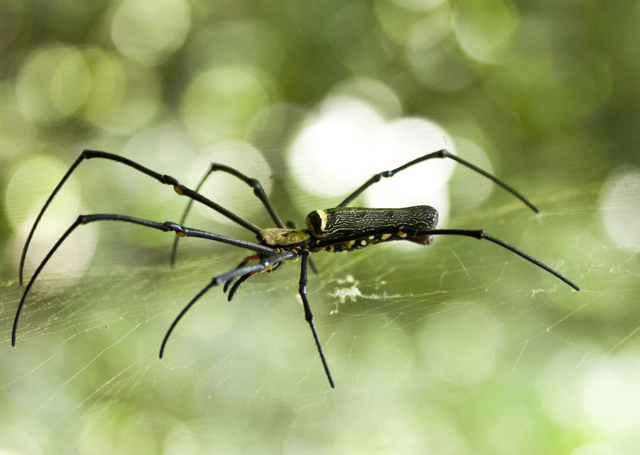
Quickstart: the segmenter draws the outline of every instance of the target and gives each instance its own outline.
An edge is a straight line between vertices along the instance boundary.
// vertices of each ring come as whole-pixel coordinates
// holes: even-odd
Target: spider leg
[[[210,289],[236,277],[247,274],[252,275],[267,270],[276,266],[281,262],[297,258],[298,254],[295,250],[277,253],[265,258],[261,263],[234,269],[231,271],[215,277],[187,304],[171,324],[162,342],[160,349],[159,357],[162,358],[164,353],[165,347],[172,332],[182,318],[199,299]]]
[[[303,251],[301,255],[302,259],[301,270],[301,274],[299,284],[299,295],[301,296],[303,303],[305,315],[305,319],[309,325],[313,335],[316,346],[328,380],[332,388],[335,388],[334,383],[319,340],[313,321],[313,317],[307,297],[307,286],[308,282],[307,271],[307,265],[309,257],[309,251]]]
[[[424,161],[434,158],[449,158],[467,167],[491,180],[519,199],[532,210],[538,214],[538,209],[522,195],[514,189],[487,172],[447,151],[446,148],[442,150],[428,154],[413,160],[395,169],[382,172],[374,175],[370,179],[357,189],[338,205],[338,207],[345,207],[363,192],[372,185],[378,182],[383,178],[389,178],[401,171]]]
[[[247,221],[235,214],[198,193],[180,184],[178,180],[168,175],[160,174],[133,161],[118,155],[100,151],[84,150],[78,158],[63,177],[49,197],[37,217],[28,236],[22,251],[19,268],[19,276],[21,286],[23,282],[23,270],[27,251],[34,233],[45,211],[55,196],[77,167],[85,160],[96,158],[101,158],[121,163],[149,176],[164,184],[172,185],[176,193],[197,201],[214,210],[256,234],[262,230],[259,227]]]
[[[553,275],[577,291],[580,291],[580,288],[568,279],[556,271],[525,253],[500,240],[489,235],[483,230],[471,230],[449,229],[433,229],[435,230],[421,231],[415,235],[451,235],[464,236],[488,240],[512,252]]]
[[[139,225],[159,230],[165,232],[174,232],[180,236],[201,238],[224,243],[255,251],[262,254],[269,255],[273,255],[277,250],[257,244],[245,241],[230,238],[205,231],[188,228],[172,222],[161,223],[123,215],[113,214],[94,214],[90,215],[80,215],[76,220],[60,238],[51,249],[39,265],[28,283],[24,291],[15,315],[12,333],[12,345],[15,346],[19,318],[27,296],[31,288],[44,267],[56,251],[71,233],[79,226],[98,221],[120,221]]]
[[[258,255],[252,255],[254,256],[249,256],[244,259],[236,268],[237,269],[242,267],[252,260],[259,260],[259,259]],[[223,291],[225,294],[228,290],[233,280],[230,280],[226,281],[224,287],[223,286]],[[230,296],[229,300],[230,302],[231,298]]]
[[[319,274],[318,270],[313,261],[311,257],[310,256],[308,262],[315,276]],[[293,221],[289,220],[286,223],[286,227],[290,229],[297,229],[297,225],[298,224]]]
[[[217,171],[221,171],[234,176],[244,182],[253,189],[254,195],[259,198],[262,203],[269,213],[275,224],[280,228],[285,228],[284,224],[277,214],[266,193],[258,180],[247,176],[235,169],[222,164],[211,163],[210,167],[196,187],[194,192],[198,193],[203,185],[211,174]],[[171,255],[170,264],[173,266],[176,260],[179,237],[175,238]],[[179,224],[184,224],[193,203],[193,199],[188,201],[185,210]]]
[[[228,301],[230,302],[235,294],[240,285],[249,278],[256,274],[253,273],[251,274],[246,274],[239,278],[234,284],[231,288],[231,289],[228,296]],[[226,282],[230,284],[230,281]]]
[[[248,279],[257,273],[247,273],[239,278],[232,286],[228,296],[229,303],[233,298],[240,285]],[[247,264],[251,260],[257,260],[260,258],[256,255],[246,258],[237,268],[240,268]],[[222,291],[226,293],[233,280],[227,280]],[[268,270],[271,271],[276,270],[277,266],[276,266]]]

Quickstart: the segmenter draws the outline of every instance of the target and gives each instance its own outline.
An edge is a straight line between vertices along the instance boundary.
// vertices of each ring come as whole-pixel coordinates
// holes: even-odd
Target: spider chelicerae
[[[12,345],[15,346],[19,319],[28,293],[47,262],[70,234],[79,226],[98,221],[117,221],[135,224],[176,234],[170,263],[175,263],[179,237],[194,237],[225,243],[252,251],[236,268],[213,278],[181,311],[170,326],[161,344],[159,357],[162,357],[169,338],[178,323],[194,304],[211,288],[223,284],[230,301],[243,282],[258,273],[274,270],[285,262],[301,259],[301,271],[299,283],[299,294],[302,300],[306,320],[309,325],[328,380],[333,389],[334,383],[313,320],[313,315],[307,298],[308,266],[314,267],[309,257],[311,253],[326,251],[331,253],[353,251],[378,243],[403,240],[425,245],[432,243],[434,235],[464,236],[487,240],[506,249],[550,273],[579,292],[578,287],[564,276],[530,256],[481,230],[437,229],[438,213],[435,208],[425,205],[397,209],[348,207],[351,202],[372,185],[415,165],[434,158],[452,159],[491,180],[519,199],[537,214],[537,208],[515,190],[487,172],[443,149],[415,159],[397,168],[375,174],[335,207],[311,212],[306,219],[306,229],[298,229],[291,223],[285,224],[279,217],[258,180],[251,178],[232,168],[221,164],[212,164],[194,191],[186,187],[173,177],[158,173],[133,161],[118,155],[101,151],[85,150],[72,165],[45,203],[34,223],[23,248],[19,269],[20,282],[22,286],[25,257],[35,230],[48,206],[69,177],[82,162],[89,159],[100,158],[121,163],[174,188],[175,192],[190,199],[180,222],[159,222],[118,214],[100,214],[80,215],[48,252],[27,284],[16,312],[12,333]],[[198,192],[208,177],[215,172],[228,173],[249,185],[266,209],[277,227],[262,229],[202,195]],[[223,215],[256,235],[258,243],[235,239],[213,233],[184,226],[185,220],[194,200]]]

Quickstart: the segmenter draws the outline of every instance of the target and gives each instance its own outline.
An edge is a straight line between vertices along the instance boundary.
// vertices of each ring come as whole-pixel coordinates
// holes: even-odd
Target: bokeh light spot
[[[382,117],[366,103],[358,99],[344,96],[326,98],[317,113],[311,115],[292,144],[289,155],[289,168],[296,183],[306,191],[327,197],[338,197],[352,191],[375,172],[374,154],[376,137],[386,123]],[[307,178],[311,172],[315,177]]]
[[[452,46],[446,42],[442,45],[439,45],[429,50],[417,49],[407,49],[406,54],[407,60],[414,76],[423,86],[436,91],[451,92],[458,91],[466,88],[476,79],[476,71],[471,67],[458,48]]]
[[[390,0],[396,5],[410,10],[419,11],[428,11],[437,7],[441,5],[447,1],[445,0]]]
[[[191,163],[191,170],[188,179],[193,182],[199,182],[212,163],[222,163],[239,171],[247,176],[258,180],[267,194],[271,191],[271,169],[259,151],[245,141],[224,141],[216,144],[204,150],[195,161]],[[245,219],[252,221],[260,214],[267,214],[265,208],[253,194],[253,189],[240,180],[225,173],[218,171],[210,176],[199,192],[226,208],[231,210]],[[203,215],[209,219],[236,226],[236,223],[201,204],[195,204],[195,208]]]
[[[432,159],[401,171],[392,178],[386,179],[371,187],[364,195],[367,206],[396,208],[418,205],[432,205],[439,213],[439,226],[446,224],[449,210],[449,194],[447,183],[451,177],[455,168],[455,162],[447,159]],[[390,123],[381,132],[376,148],[375,172],[397,168],[412,160],[444,148],[455,154],[452,141],[444,129],[435,123],[427,120],[415,118],[403,118]]]
[[[456,3],[453,13],[453,22],[456,33],[462,47],[472,58],[482,61],[493,63],[503,62],[506,57],[505,53],[518,26],[518,17],[516,8],[507,0],[485,0],[481,2],[474,0],[461,0]]]
[[[640,426],[640,379],[636,373],[640,365],[640,357],[634,354],[621,354],[614,356],[609,356],[606,362],[601,362],[597,364],[586,378],[583,390],[583,405],[587,416],[592,424],[608,435],[620,450],[624,453],[632,453],[637,449],[638,437],[637,430]]]
[[[261,79],[268,77],[264,73],[244,67],[228,66],[212,69],[201,74],[194,79],[186,90],[181,102],[180,111],[182,120],[186,127],[198,137],[205,141],[211,142],[230,139],[239,139],[243,137],[246,129],[253,116],[269,104],[269,97]]]
[[[0,427],[0,455],[40,455],[42,451],[35,439],[25,430],[17,426],[5,424],[1,424]]]
[[[47,199],[66,171],[65,166],[51,158],[39,156],[30,158],[21,163],[11,177],[5,197],[5,208],[15,234],[8,247],[13,250],[9,257],[14,258],[16,268],[27,237],[39,212]],[[25,270],[28,277],[38,265],[45,255],[72,223],[80,212],[81,192],[77,180],[72,175],[40,221],[29,248],[25,263]],[[66,276],[64,280],[53,280],[48,287],[62,286],[70,283],[86,269],[93,254],[97,240],[97,233],[95,225],[81,227],[82,235],[71,235],[62,245],[48,263],[41,274],[42,282],[52,277]]]
[[[386,119],[392,119],[401,116],[402,112],[402,103],[395,92],[387,85],[378,80],[364,77],[355,77],[357,78],[348,79],[337,84],[329,93],[329,97],[345,96],[357,99],[365,102],[375,109],[375,111]]]
[[[600,202],[602,220],[609,235],[615,243],[623,247],[635,250],[640,249],[640,168],[627,166],[615,169],[606,180],[601,191]]]
[[[93,66],[92,71],[97,71],[101,65],[107,64],[107,72],[97,77],[95,90],[92,91],[90,109],[86,111],[88,115],[97,115],[90,121],[100,128],[111,133],[124,135],[133,133],[149,124],[157,114],[162,104],[161,82],[154,68],[147,67],[127,59],[119,59],[117,63],[112,61],[93,62],[99,66]],[[96,85],[104,81],[109,85],[99,86]],[[125,81],[121,72],[124,71]]]
[[[20,163],[9,179],[5,195],[5,213],[13,229],[18,229],[22,227],[31,226],[44,203],[65,173],[65,165],[53,158],[42,156],[33,156]],[[72,176],[65,185],[65,190],[60,193],[56,199],[56,206],[64,207],[64,209],[72,212],[78,210],[80,202],[80,188],[76,179]]]
[[[450,152],[455,153],[451,139],[443,128],[430,121],[414,118],[402,118],[389,123],[373,108],[366,102],[352,97],[334,96],[326,99],[315,113],[310,114],[305,124],[292,144],[289,155],[289,167],[296,184],[307,192],[326,198],[339,199],[347,196],[376,173],[397,168],[412,160],[446,147]],[[449,209],[449,195],[447,185],[456,164],[452,160],[433,159],[401,171],[397,176],[383,180],[369,187],[352,206],[359,205],[370,207],[389,208],[406,207],[414,205],[432,205],[439,211],[441,223],[445,224]]]
[[[70,116],[78,110],[84,103],[89,93],[91,85],[91,73],[82,52],[78,51],[72,51],[63,56],[57,65],[52,75],[51,84],[51,97],[54,104],[58,111],[67,116]]]
[[[84,108],[83,117],[87,120],[99,126],[104,118],[114,114],[121,107],[127,88],[127,76],[125,70],[118,60],[112,53],[96,47],[92,47],[83,50],[84,57],[88,65],[92,80],[91,89],[88,94]]]
[[[467,212],[474,210],[488,199],[496,186],[492,181],[481,175],[463,166],[458,164],[452,177],[450,188],[452,198],[454,199],[456,213]],[[492,164],[485,152],[480,146],[472,140],[456,136],[455,141],[458,156],[470,162],[491,174],[494,174]]]
[[[191,19],[189,5],[183,0],[126,0],[119,5],[114,15],[111,28],[111,37],[117,48],[126,56],[144,63],[155,64],[162,62],[172,53],[182,46],[191,26]]]
[[[417,50],[424,52],[433,51],[433,47],[446,40],[451,36],[452,27],[451,22],[451,11],[449,7],[443,7],[425,16],[413,24],[408,31],[406,45],[408,49]]]
[[[76,112],[84,102],[89,92],[91,81],[91,74],[82,54],[76,47],[55,44],[34,50],[23,64],[16,81],[16,95],[20,111],[32,121],[42,123],[52,123],[60,121]]]
[[[537,383],[537,391],[541,402],[550,418],[556,423],[568,428],[580,428],[584,423],[584,412],[581,406],[584,380],[592,365],[605,355],[599,347],[593,344],[583,345],[563,349],[555,353],[541,370]]]

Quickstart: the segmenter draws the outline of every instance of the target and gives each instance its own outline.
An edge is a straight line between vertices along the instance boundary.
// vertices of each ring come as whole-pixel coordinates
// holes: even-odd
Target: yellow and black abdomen
[[[397,233],[401,232],[410,235],[415,232],[428,230],[436,227],[438,219],[438,212],[431,206],[414,206],[412,207],[392,209],[376,208],[341,207],[311,212],[307,217],[306,221],[307,227],[313,237],[320,239],[327,238],[382,234],[387,233]]]

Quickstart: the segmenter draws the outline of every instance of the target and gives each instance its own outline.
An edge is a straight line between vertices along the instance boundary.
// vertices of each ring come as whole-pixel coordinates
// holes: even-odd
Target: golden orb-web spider
[[[578,291],[579,287],[554,270],[519,250],[489,235],[483,230],[437,229],[438,211],[427,205],[396,209],[346,207],[358,196],[370,186],[403,170],[433,158],[449,158],[488,178],[515,196],[536,213],[537,208],[515,190],[483,170],[443,149],[423,156],[392,170],[385,171],[374,175],[334,208],[313,211],[306,218],[306,229],[296,229],[293,225],[288,227],[280,219],[259,182],[230,167],[213,163],[196,188],[192,190],[184,186],[171,176],[160,174],[126,158],[108,152],[85,150],[74,163],[51,194],[37,217],[24,245],[19,267],[20,283],[23,284],[23,271],[26,254],[36,228],[45,211],[57,193],[73,172],[85,159],[100,158],[122,163],[174,188],[175,192],[190,199],[180,222],[158,222],[117,214],[100,214],[80,215],[46,255],[27,284],[16,312],[12,333],[12,345],[15,346],[19,318],[29,291],[43,268],[65,239],[79,226],[98,221],[118,221],[136,224],[167,232],[174,231],[176,236],[170,263],[175,261],[179,237],[195,237],[225,243],[252,251],[256,254],[247,257],[233,270],[214,277],[183,309],[170,326],[161,344],[160,353],[161,359],[171,333],[184,315],[209,289],[224,283],[224,292],[229,290],[228,300],[232,299],[239,285],[255,274],[276,269],[283,263],[301,258],[301,270],[299,288],[306,320],[309,325],[328,380],[333,389],[334,383],[313,322],[313,316],[307,298],[307,267],[310,262],[309,255],[324,250],[330,252],[354,251],[376,243],[405,240],[424,245],[432,243],[433,235],[447,235],[464,236],[488,240],[514,253],[550,273]],[[228,173],[249,185],[267,210],[277,227],[262,229],[210,200],[198,192],[210,174],[217,171]],[[193,200],[199,202],[223,215],[254,233],[259,243],[253,243],[183,226]],[[229,285],[237,278],[230,290]],[[259,262],[249,266],[250,261]]]

